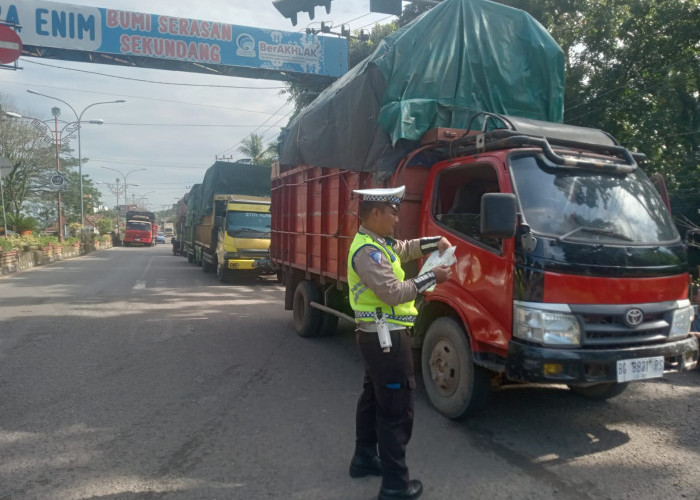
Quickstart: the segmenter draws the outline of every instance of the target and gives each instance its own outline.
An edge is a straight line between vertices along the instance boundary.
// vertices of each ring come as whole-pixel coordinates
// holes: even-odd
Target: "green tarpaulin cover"
[[[411,149],[426,131],[435,127],[467,128],[475,112],[482,111],[560,123],[563,117],[564,73],[565,55],[545,29],[528,14],[523,11],[485,0],[446,0],[409,24],[385,38],[374,53],[325,90],[295,118],[284,133],[280,151],[280,164],[285,165],[303,164],[360,171],[393,170],[398,159]]]
[[[213,207],[213,197],[217,194],[234,194],[252,196],[270,197],[271,182],[270,177],[271,173],[269,167],[245,163],[216,161],[206,172],[203,181],[192,188],[187,203],[188,207],[186,221],[186,225],[198,224],[203,216],[212,213]]]

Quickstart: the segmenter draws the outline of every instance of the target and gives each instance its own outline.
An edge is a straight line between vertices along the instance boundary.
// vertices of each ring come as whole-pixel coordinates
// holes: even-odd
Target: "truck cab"
[[[238,196],[228,196],[223,200],[214,201],[222,207],[221,211],[217,211],[216,224],[217,235],[216,254],[216,268],[217,276],[223,281],[230,279],[232,273],[242,271],[273,272],[269,255],[271,219],[269,197]]]

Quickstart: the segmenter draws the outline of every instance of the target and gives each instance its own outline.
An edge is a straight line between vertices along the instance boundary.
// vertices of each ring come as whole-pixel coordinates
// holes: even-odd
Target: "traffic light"
[[[401,0],[370,0],[370,12],[384,13],[399,16],[402,14],[402,4]]]
[[[316,6],[324,6],[327,14],[331,11],[331,0],[274,0],[273,5],[283,16],[289,18],[295,27],[297,23],[297,14],[300,12],[307,12],[310,19],[314,19],[315,9]]]

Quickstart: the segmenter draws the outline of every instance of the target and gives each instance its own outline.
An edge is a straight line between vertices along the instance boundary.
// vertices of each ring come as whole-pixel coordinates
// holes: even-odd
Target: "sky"
[[[52,119],[51,107],[62,107],[61,117],[69,118],[74,115],[58,101],[28,93],[27,89],[64,100],[79,113],[91,103],[124,99],[125,103],[96,105],[85,112],[81,121],[103,119],[104,125],[83,124],[81,131],[81,150],[83,161],[82,173],[90,177],[102,193],[102,202],[111,207],[116,206],[116,197],[108,186],[118,177],[127,179],[129,200],[140,199],[153,211],[169,208],[188,191],[192,185],[201,181],[207,168],[219,157],[239,159],[244,156],[236,150],[243,140],[252,133],[262,134],[265,143],[275,140],[281,127],[287,123],[294,106],[280,93],[285,84],[277,81],[85,63],[22,56],[19,60],[20,71],[0,71],[0,94],[9,101],[6,110],[43,119]],[[306,13],[299,13],[297,27],[278,12],[270,0],[105,0],[74,0],[55,3],[81,5],[218,22],[242,26],[300,32],[308,26],[319,29],[321,21],[331,21],[335,27],[344,24],[352,30],[369,29],[376,23],[388,23],[395,17],[369,11],[369,0],[332,0],[330,15],[317,6],[313,22]],[[70,143],[77,158],[77,142],[74,138]],[[6,13],[0,12],[1,21]]]

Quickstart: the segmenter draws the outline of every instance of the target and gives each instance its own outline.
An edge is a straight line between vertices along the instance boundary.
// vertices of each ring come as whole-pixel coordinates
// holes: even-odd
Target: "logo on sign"
[[[237,49],[236,54],[243,57],[255,57],[255,41],[253,37],[247,33],[243,33],[237,37],[236,41],[237,45]]]
[[[642,321],[644,316],[643,311],[637,308],[633,308],[628,310],[625,315],[625,321],[627,325],[631,327],[638,326]]]
[[[57,173],[52,174],[50,178],[50,182],[53,187],[60,189],[65,185],[67,180],[65,176],[61,173],[59,172],[55,172]]]

